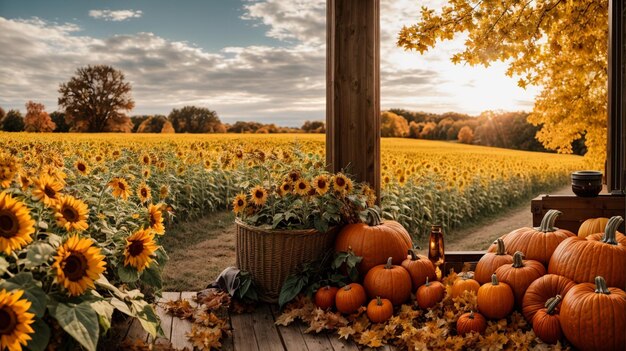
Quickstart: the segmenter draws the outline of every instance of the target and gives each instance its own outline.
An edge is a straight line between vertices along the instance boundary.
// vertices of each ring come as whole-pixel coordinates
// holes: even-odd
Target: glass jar
[[[438,267],[442,265],[445,261],[444,241],[442,227],[441,225],[431,225],[431,231],[429,241],[428,257],[435,266]],[[439,268],[442,269],[443,267]]]

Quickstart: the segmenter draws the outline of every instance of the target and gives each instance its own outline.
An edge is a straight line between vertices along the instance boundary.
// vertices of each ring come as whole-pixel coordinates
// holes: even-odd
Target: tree
[[[519,76],[518,85],[523,88],[529,85],[539,86],[543,89],[536,99],[533,111],[528,120],[541,128],[536,136],[546,148],[565,153],[572,153],[572,143],[584,135],[589,157],[597,166],[602,166],[605,157],[607,126],[607,56],[608,0],[588,0],[566,1],[559,0],[529,1],[505,0],[501,1],[449,0],[449,5],[442,8],[440,14],[426,7],[422,8],[420,21],[415,25],[403,28],[399,34],[398,45],[422,53],[433,47],[440,41],[452,39],[456,33],[467,32],[469,37],[465,42],[465,49],[451,56],[453,62],[488,66],[492,61],[508,61],[508,76]]]
[[[381,114],[381,137],[403,137],[409,135],[409,127],[408,123],[406,119],[392,112],[386,111]]]
[[[139,126],[136,131],[138,133],[161,133],[165,131],[169,133],[173,133],[174,129],[170,121],[165,116],[161,115],[154,115],[156,116],[151,116],[144,120]]]
[[[458,134],[458,138],[459,142],[466,144],[471,144],[473,140],[474,136],[474,134],[471,128],[467,126],[463,126],[460,130]]]
[[[27,112],[24,120],[25,130],[28,132],[52,132],[56,127],[49,115],[45,110],[45,106],[41,103],[37,103],[30,101],[25,104]]]
[[[6,115],[1,124],[1,130],[9,132],[20,132],[24,130],[24,119],[21,114],[18,110],[9,110]]]
[[[2,121],[6,115],[6,114],[5,110],[1,107],[0,108],[0,123],[1,125]]]
[[[89,66],[78,68],[75,76],[71,78],[69,82],[61,84],[59,90],[61,96],[58,100],[59,106],[65,109],[66,121],[70,124],[73,131],[88,132],[104,132],[129,131],[133,128],[130,119],[122,112],[133,110],[134,102],[130,96],[131,85],[124,81],[125,77],[122,72],[106,65]]]
[[[325,123],[321,121],[305,121],[301,128],[304,132],[311,133],[325,133]]]
[[[218,117],[216,112],[202,107],[190,106],[186,106],[181,109],[173,109],[169,115],[168,118],[177,133],[225,133],[226,129]]]
[[[50,113],[50,117],[56,126],[54,132],[61,133],[65,133],[69,132],[70,128],[70,125],[66,123],[65,118],[65,113],[57,111]]]

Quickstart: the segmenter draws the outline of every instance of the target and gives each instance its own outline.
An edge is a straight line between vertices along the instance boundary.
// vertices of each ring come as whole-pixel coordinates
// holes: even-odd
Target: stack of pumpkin
[[[583,350],[626,350],[626,238],[616,230],[623,221],[621,217],[589,220],[583,224],[578,236],[568,231],[554,228],[555,221],[560,212],[551,209],[545,216],[539,228],[521,228],[499,238],[478,263],[473,278],[468,274],[456,280],[451,290],[453,297],[462,295],[467,289],[477,293],[478,310],[464,314],[457,320],[457,332],[460,336],[470,332],[485,332],[488,319],[498,320],[507,317],[516,309],[521,311],[539,338],[548,343],[555,343],[564,337],[577,348]],[[363,284],[353,283],[340,288],[326,286],[315,293],[315,304],[324,309],[335,307],[340,313],[351,314],[367,303],[367,315],[373,323],[383,323],[393,315],[394,307],[408,301],[413,293],[420,308],[429,309],[444,298],[445,288],[437,279],[432,261],[413,252],[410,236],[401,225],[393,221],[382,222],[374,211],[370,223],[347,225],[338,236],[335,245],[336,251],[352,251],[363,258],[358,269],[364,277]]]
[[[478,291],[478,309],[485,317],[495,319],[503,318],[517,308],[531,324],[536,335],[546,343],[555,343],[564,337],[579,350],[626,350],[626,270],[626,236],[616,231],[623,221],[621,217],[587,220],[581,227],[578,236],[571,232],[553,227],[560,211],[550,210],[545,215],[539,228],[523,228],[514,231],[497,240],[477,264],[474,278],[482,285]],[[512,256],[506,252],[515,252]]]

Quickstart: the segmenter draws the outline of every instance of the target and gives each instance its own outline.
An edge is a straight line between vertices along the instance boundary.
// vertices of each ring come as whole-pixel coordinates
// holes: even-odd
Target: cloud
[[[102,19],[106,21],[124,21],[133,18],[140,18],[143,14],[141,10],[131,10],[133,9],[125,10],[94,10],[89,10],[89,16],[98,19]]]
[[[244,18],[254,24],[264,24],[267,36],[283,41],[283,45],[273,46],[258,45],[225,47],[217,51],[209,51],[186,42],[172,41],[150,32],[145,32],[99,38],[84,35],[75,24],[60,24],[36,18],[26,20],[0,18],[0,75],[0,106],[6,108],[22,108],[28,99],[43,102],[50,112],[57,108],[58,84],[68,81],[79,67],[91,64],[107,64],[122,70],[133,88],[132,93],[137,106],[132,114],[168,114],[171,109],[190,104],[205,106],[217,111],[222,119],[229,122],[237,120],[258,120],[295,126],[308,119],[325,119],[325,0],[293,1],[266,0],[247,3],[244,7]],[[381,105],[383,109],[395,107],[433,112],[457,111],[477,114],[486,109],[526,109],[532,101],[533,91],[525,92],[517,87],[514,79],[505,78],[505,63],[495,63],[490,69],[452,65],[448,57],[463,46],[463,37],[439,44],[437,50],[421,55],[395,47],[395,38],[402,25],[414,23],[419,7],[412,1],[381,1]]]

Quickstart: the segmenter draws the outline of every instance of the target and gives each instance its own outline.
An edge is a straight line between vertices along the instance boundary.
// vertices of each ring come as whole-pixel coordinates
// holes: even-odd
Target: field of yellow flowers
[[[158,242],[168,226],[245,203],[249,197],[241,191],[260,178],[259,171],[273,172],[324,167],[324,140],[322,135],[210,135],[40,134],[0,133],[0,277],[0,315],[7,316],[0,348],[18,349],[27,343],[30,350],[43,350],[46,345],[79,345],[88,350],[95,350],[100,336],[120,314],[138,318],[145,329],[153,335],[159,333],[158,320],[149,302],[162,288],[161,273],[168,256]],[[566,184],[570,171],[586,168],[582,157],[514,151],[441,142],[400,139],[382,139],[383,188],[381,206],[385,217],[399,220],[417,240],[425,233],[419,232],[436,222],[452,229],[481,216],[496,213],[502,208],[539,191]],[[370,203],[372,194],[368,187],[350,187],[347,192],[361,191]],[[283,168],[274,170],[267,168],[268,160],[280,160]],[[279,183],[256,192],[285,191]]]

